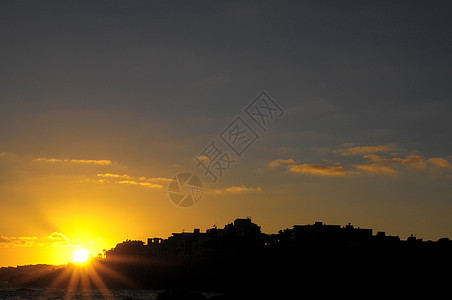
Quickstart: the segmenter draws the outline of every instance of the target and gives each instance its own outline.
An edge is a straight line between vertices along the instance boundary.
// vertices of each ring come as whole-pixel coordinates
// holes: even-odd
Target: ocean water
[[[130,300],[134,299],[139,300],[144,299],[155,300],[161,291],[151,290],[125,289],[114,289],[110,290],[94,289],[60,289],[56,288],[52,289],[44,288],[30,288],[10,287],[0,286],[0,300],[7,299],[34,299],[32,300],[41,299],[74,299],[87,300],[103,299],[126,300]],[[221,293],[213,293],[207,292],[202,294],[208,298],[217,295],[221,295]]]
[[[29,288],[5,287],[0,287],[0,299],[66,299],[116,299],[120,300],[133,299],[148,299],[152,300],[156,299],[159,291],[147,290],[139,290],[121,289],[113,290],[91,289],[73,289],[69,290],[65,289]]]

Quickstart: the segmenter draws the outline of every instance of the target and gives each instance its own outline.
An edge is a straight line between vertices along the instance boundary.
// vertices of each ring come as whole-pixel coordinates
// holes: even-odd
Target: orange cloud
[[[31,247],[35,246],[42,247],[51,247],[55,248],[60,247],[74,246],[70,242],[68,238],[63,234],[58,232],[53,232],[48,236],[34,237],[36,236],[28,237],[25,236],[21,237],[14,237],[0,236],[0,246],[7,247]]]
[[[172,179],[160,177],[153,178],[143,177],[135,177],[125,174],[103,173],[105,174],[97,174],[98,178],[99,177],[105,178],[97,181],[97,182],[102,183],[108,182],[112,183],[125,184],[141,186],[150,188],[159,189],[163,188],[163,184],[155,183],[153,182],[163,182],[161,181],[168,182],[172,180]]]
[[[211,190],[212,191],[215,193],[232,193],[251,192],[261,192],[264,190],[260,187],[253,188],[251,187],[246,187],[242,185],[240,186],[232,186],[227,188]],[[208,191],[210,190],[205,190]]]
[[[144,181],[148,181],[152,182],[157,181],[170,182],[174,179],[170,178],[158,177],[139,177],[139,180]]]
[[[420,156],[419,155],[415,155],[413,154],[408,156],[404,159],[395,157],[390,159],[381,157],[377,155],[373,154],[368,154],[370,155],[366,155],[363,157],[372,160],[370,161],[386,164],[400,164],[418,168],[425,168],[426,166],[425,160]]]
[[[208,157],[204,155],[199,155],[201,156],[196,156],[195,159],[197,159],[199,161],[209,161],[209,158]]]
[[[359,170],[369,173],[381,174],[388,175],[393,175],[397,173],[393,168],[386,166],[375,164],[371,164],[367,165],[358,165],[355,167]]]
[[[337,176],[346,175],[347,171],[341,165],[329,166],[310,164],[301,164],[297,165],[292,165],[288,167],[290,172],[295,173],[301,173],[314,175],[325,176]]]
[[[429,158],[428,161],[430,163],[433,165],[444,168],[452,168],[452,166],[449,162],[449,161],[443,158]]]
[[[246,187],[242,185],[243,186],[232,186],[228,188],[225,189],[226,192],[236,192],[253,191],[262,191],[262,188],[260,187],[254,188]]]
[[[81,159],[83,160],[75,159],[67,159],[49,158],[42,157],[31,160],[34,162],[41,162],[60,163],[76,163],[87,164],[106,165],[111,165],[113,161],[109,160],[87,160]]]
[[[54,233],[52,233],[47,237],[51,240],[56,241],[67,241],[69,240],[64,234],[56,232],[52,232]]]
[[[163,188],[163,185],[159,184],[155,184],[148,182],[140,182],[139,185],[146,187],[152,188],[159,189]]]
[[[85,163],[90,164],[107,165],[111,165],[112,163],[112,161],[110,160],[75,160],[73,159],[69,161],[73,163]]]
[[[361,146],[351,147],[344,150],[340,150],[341,154],[345,156],[354,156],[358,155],[371,154],[381,152],[387,152],[394,151],[395,149],[395,145],[391,144],[386,145],[366,146]]]
[[[163,185],[159,184],[153,184],[149,182],[140,182],[133,180],[121,180],[123,181],[119,181],[116,183],[124,184],[137,185],[145,187],[161,189],[162,187],[163,189]]]
[[[6,247],[11,247],[9,246],[16,247],[31,247],[37,239],[37,237],[14,237],[0,236],[0,245]]]
[[[271,161],[268,163],[268,167],[273,168],[278,167],[284,164],[295,164],[295,161],[292,159],[279,159]]]
[[[49,241],[50,242],[50,246],[55,248],[58,247],[65,246],[69,246],[70,244],[69,240],[64,234],[57,232],[53,232],[47,237]],[[41,247],[44,244],[44,243],[41,243]],[[49,243],[45,243],[47,244],[49,244]]]
[[[97,174],[98,177],[110,178],[114,178],[129,179],[132,177],[126,174],[117,174],[109,173],[105,173],[103,174]]]
[[[47,158],[42,157],[34,159],[31,161],[36,162],[61,162],[65,161],[61,159]]]

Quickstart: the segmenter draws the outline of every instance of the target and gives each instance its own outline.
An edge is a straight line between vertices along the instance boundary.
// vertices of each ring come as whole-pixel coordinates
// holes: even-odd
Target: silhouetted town
[[[380,232],[374,234],[372,230],[351,225],[328,225],[321,222],[305,225],[296,225],[273,234],[265,234],[250,218],[238,219],[222,228],[213,227],[203,232],[199,229],[188,232],[173,233],[169,238],[149,238],[146,242],[138,240],[127,240],[93,258],[91,264],[96,270],[96,275],[107,288],[139,288],[206,291],[220,291],[233,296],[224,299],[237,299],[247,291],[250,295],[244,299],[252,299],[259,293],[267,295],[271,292],[279,296],[283,292],[291,293],[300,289],[333,294],[343,289],[360,290],[386,286],[401,286],[401,278],[410,282],[410,286],[438,287],[448,283],[449,277],[440,274],[452,267],[452,241],[445,237],[436,241],[424,241],[412,235],[405,240]],[[0,280],[9,280],[9,284],[20,286],[70,287],[79,283],[73,280],[73,271],[81,272],[77,265],[71,263],[63,267],[39,266],[34,269],[40,272],[15,272],[15,268],[0,268]]]
[[[338,225],[328,225],[321,222],[305,225],[295,225],[290,229],[280,230],[278,234],[266,234],[261,232],[261,227],[252,222],[251,218],[237,219],[232,223],[226,225],[221,229],[214,227],[202,232],[197,227],[191,232],[174,233],[166,239],[156,237],[147,239],[147,243],[139,240],[127,240],[118,244],[112,249],[105,252],[105,257],[109,259],[125,256],[163,256],[196,257],[233,254],[248,252],[266,252],[270,253],[278,251],[310,250],[338,252],[379,249],[395,250],[404,249],[451,249],[452,243],[448,238],[443,238],[436,241],[425,241],[412,235],[405,240],[401,240],[398,236],[386,235],[386,232],[379,231],[374,235],[372,229],[355,227],[350,223],[342,227]]]

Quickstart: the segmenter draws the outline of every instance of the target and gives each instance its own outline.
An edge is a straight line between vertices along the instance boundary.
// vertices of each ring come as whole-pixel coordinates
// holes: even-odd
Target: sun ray
[[[72,294],[76,292],[75,291],[77,288],[79,281],[79,269],[75,267],[75,268],[72,269],[71,277],[68,286],[66,287],[67,291],[66,289],[65,299],[73,299]]]
[[[96,266],[96,267],[100,273],[101,272],[104,275],[106,275],[124,284],[129,287],[136,287],[136,284],[131,281],[121,274],[108,267],[101,263],[97,263]]]
[[[89,270],[88,269],[88,274],[92,280],[94,284],[100,291],[105,298],[106,299],[113,299],[113,296],[108,288],[96,270],[97,262],[93,262],[92,264],[88,266]]]
[[[71,272],[69,271],[67,267],[63,269],[59,275],[53,280],[49,286],[49,289],[51,289],[59,287],[62,282],[66,279],[67,279],[71,276]]]
[[[80,278],[81,288],[84,290],[88,290],[90,289],[91,285],[89,274],[88,266],[83,265],[85,266],[80,267]]]

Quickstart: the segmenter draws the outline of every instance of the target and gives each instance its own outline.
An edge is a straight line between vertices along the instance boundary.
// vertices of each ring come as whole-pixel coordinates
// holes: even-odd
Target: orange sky
[[[0,51],[0,266],[45,263],[59,264],[68,262],[78,247],[86,248],[94,255],[126,239],[166,238],[174,232],[221,227],[237,218],[250,217],[268,234],[294,225],[322,221],[328,224],[352,224],[406,238],[412,233],[423,239],[452,238],[452,147],[450,135],[452,109],[451,68],[452,21],[449,2],[359,1],[345,5],[333,1],[253,2],[209,1],[193,3],[170,1],[0,1],[0,35],[4,40]],[[205,159],[203,149],[214,140],[220,142],[226,128],[238,115],[258,136],[240,158],[231,151],[235,161],[216,184],[204,174],[194,158]],[[181,172],[193,172],[204,182],[204,195],[194,207],[178,208],[168,199],[167,188],[169,180]],[[283,114],[263,128],[244,109],[265,89],[283,110]]]
[[[295,224],[303,224],[321,220],[325,222],[343,225],[351,221],[357,225],[400,235],[405,238],[412,232],[432,239],[448,235],[448,228],[440,229],[442,213],[446,219],[448,212],[446,203],[432,203],[429,208],[419,203],[410,210],[405,205],[406,201],[417,202],[421,200],[425,191],[432,197],[441,197],[441,190],[435,191],[430,186],[442,186],[441,180],[449,182],[452,170],[446,159],[408,156],[404,158],[394,157],[385,162],[375,162],[376,153],[390,157],[387,152],[398,146],[391,145],[384,149],[384,145],[364,148],[347,144],[328,151],[324,149],[325,156],[334,156],[337,160],[354,158],[357,162],[344,164],[325,161],[319,164],[299,163],[287,155],[283,158],[262,162],[260,167],[251,168],[244,160],[242,171],[254,178],[248,180],[240,176],[226,176],[223,182],[215,184],[204,180],[205,188],[202,200],[192,208],[179,208],[170,201],[167,194],[167,185],[170,178],[168,171],[160,171],[150,167],[148,173],[108,158],[95,159],[91,157],[73,158],[36,157],[3,152],[0,157],[2,165],[10,168],[10,179],[0,184],[0,195],[9,201],[3,201],[2,222],[3,229],[0,241],[0,266],[40,263],[61,264],[71,260],[74,250],[81,248],[87,249],[94,255],[112,247],[127,238],[145,240],[149,237],[168,237],[172,232],[189,231],[196,227],[204,230],[215,225],[222,226],[237,217],[251,216],[262,228],[264,232],[272,233]],[[439,218],[437,223],[418,217],[421,212],[425,215],[434,211]],[[443,212],[435,211],[444,207]],[[192,170],[196,171],[194,162]],[[405,214],[405,218],[397,217]]]

